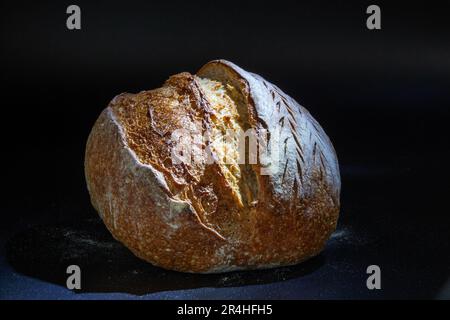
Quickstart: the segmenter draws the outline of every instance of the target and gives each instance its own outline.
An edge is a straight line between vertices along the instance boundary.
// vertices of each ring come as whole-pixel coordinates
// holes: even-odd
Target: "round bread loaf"
[[[296,264],[318,254],[335,228],[339,213],[340,176],[336,155],[329,138],[308,111],[274,85],[255,74],[247,72],[230,62],[216,59],[206,64],[194,75],[182,73],[170,77],[162,88],[133,94],[124,93],[115,97],[97,120],[88,139],[85,160],[86,181],[93,205],[114,237],[125,245],[137,256],[157,266],[184,272],[215,273],[235,270],[267,268]],[[247,132],[255,133],[257,140],[256,149],[252,149],[255,142]],[[229,138],[228,132],[241,132]],[[196,139],[199,135],[210,139]]]

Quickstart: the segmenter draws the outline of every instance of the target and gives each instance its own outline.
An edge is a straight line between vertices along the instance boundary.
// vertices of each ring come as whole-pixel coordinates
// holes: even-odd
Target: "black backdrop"
[[[100,112],[116,94],[159,87],[170,75],[183,71],[195,72],[205,62],[218,58],[224,58],[261,75],[276,84],[307,108],[324,128],[335,146],[340,163],[343,184],[341,224],[361,233],[379,235],[380,240],[369,248],[371,263],[381,263],[396,271],[385,297],[435,297],[444,284],[449,273],[448,159],[448,127],[450,99],[450,25],[445,4],[427,1],[390,4],[378,1],[382,16],[382,30],[370,31],[365,27],[367,1],[254,2],[144,1],[75,1],[81,8],[82,30],[70,32],[66,27],[66,8],[71,2],[58,0],[53,3],[1,1],[1,70],[3,193],[1,204],[3,234],[8,238],[18,229],[49,220],[81,219],[95,215],[90,205],[83,174],[84,147],[89,131]],[[347,258],[351,260],[358,252],[351,252]]]

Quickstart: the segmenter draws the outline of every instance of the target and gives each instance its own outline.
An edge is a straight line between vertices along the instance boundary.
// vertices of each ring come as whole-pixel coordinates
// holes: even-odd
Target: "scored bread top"
[[[134,95],[121,95],[111,104],[111,108],[122,128],[128,145],[142,163],[150,165],[163,174],[172,198],[188,203],[203,224],[214,231],[219,237],[224,238],[228,235],[236,234],[236,224],[230,223],[242,215],[244,205],[240,190],[241,171],[237,161],[237,142],[233,140],[229,143],[220,137],[228,130],[237,130],[241,127],[238,122],[239,116],[234,101],[226,92],[234,89],[229,86],[225,88],[222,83],[186,73],[181,73],[170,78],[162,88],[144,92]],[[210,164],[206,163],[206,159],[196,158],[191,162],[174,163],[172,155],[174,144],[172,133],[181,129],[190,134],[203,136],[207,130],[211,140],[210,149],[215,162]],[[187,149],[194,147],[197,152],[201,152],[207,147],[205,141],[195,141],[195,147],[192,140],[179,140],[177,147]]]
[[[273,192],[283,199],[292,199],[291,195],[292,191],[297,192],[301,197],[308,198],[317,186],[323,187],[335,203],[339,205],[340,177],[336,154],[330,140],[322,128],[306,109],[276,86],[256,74],[248,72],[226,60],[215,60],[208,63],[199,70],[198,75],[221,81],[230,82],[239,87],[248,108],[248,122],[256,129],[265,129],[272,134],[279,132],[277,144],[282,151],[274,154],[279,156],[269,169],[267,177],[270,182]],[[310,179],[317,175],[319,179]]]

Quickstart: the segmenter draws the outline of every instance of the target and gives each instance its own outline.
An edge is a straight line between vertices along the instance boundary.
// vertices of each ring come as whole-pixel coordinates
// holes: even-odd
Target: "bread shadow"
[[[126,247],[114,240],[101,221],[96,219],[89,219],[82,223],[57,225],[36,226],[19,233],[14,236],[7,242],[6,249],[7,260],[16,271],[31,277],[66,287],[67,275],[66,270],[69,265],[78,265],[81,270],[81,289],[74,291],[81,292],[119,292],[137,295],[143,295],[156,292],[199,288],[204,287],[234,287],[269,283],[282,281],[303,276],[312,272],[324,265],[324,256],[320,255],[303,263],[297,265],[264,270],[230,272],[222,274],[190,274],[171,271],[153,266],[135,257]]]

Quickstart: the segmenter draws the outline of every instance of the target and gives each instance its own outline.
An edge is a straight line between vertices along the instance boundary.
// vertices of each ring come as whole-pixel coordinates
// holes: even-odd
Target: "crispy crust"
[[[178,165],[170,161],[170,133],[182,127],[203,132],[211,127],[212,108],[194,76],[184,73],[171,77],[162,88],[135,94],[123,94],[116,97],[102,113],[94,126],[87,142],[85,164],[86,179],[92,202],[113,236],[124,244],[139,257],[155,265],[178,271],[210,273],[244,269],[266,268],[297,263],[316,255],[322,250],[337,222],[339,211],[340,178],[336,156],[331,143],[320,126],[305,109],[275,86],[256,75],[247,72],[227,61],[217,60],[204,65],[197,74],[201,77],[228,83],[239,89],[239,96],[235,97],[244,126],[258,130],[267,129],[273,138],[278,129],[282,148],[279,164],[263,168],[260,164],[242,166],[241,190],[245,195],[246,202],[244,207],[239,206],[233,197],[231,188],[217,164]],[[261,169],[270,171],[271,175],[261,175]]]

